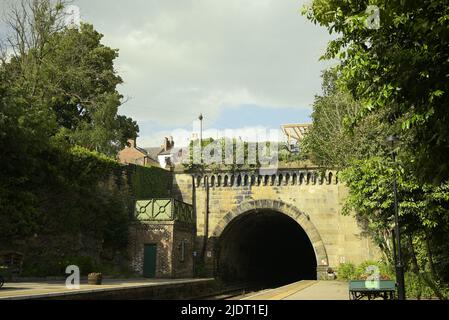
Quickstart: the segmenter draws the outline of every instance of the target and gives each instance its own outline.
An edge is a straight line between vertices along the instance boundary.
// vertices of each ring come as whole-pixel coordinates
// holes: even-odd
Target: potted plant
[[[101,285],[102,283],[102,273],[90,273],[88,276],[88,284],[91,285]]]
[[[336,275],[334,270],[332,268],[328,268],[327,271],[328,279],[330,280],[334,280],[336,279]]]

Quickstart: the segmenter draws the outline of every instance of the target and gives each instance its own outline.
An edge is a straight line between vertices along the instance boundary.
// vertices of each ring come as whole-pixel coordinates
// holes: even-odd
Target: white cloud
[[[81,21],[93,23],[96,28],[105,35],[104,43],[121,51],[116,66],[125,83],[120,90],[129,100],[119,111],[134,118],[146,130],[142,140],[147,145],[155,145],[174,128],[186,127],[201,113],[205,114],[209,123],[213,123],[225,109],[249,104],[275,108],[309,108],[321,86],[320,73],[328,65],[317,61],[330,39],[325,30],[312,24],[299,14],[300,8],[306,2],[302,0],[132,0],[126,1],[94,0],[74,0],[73,4],[81,8]],[[157,128],[151,129],[151,123],[157,124]]]
[[[218,118],[223,108],[248,104],[265,106],[305,108],[309,107],[320,87],[320,72],[325,65],[317,62],[329,39],[325,31],[315,26],[300,15],[299,10],[305,1],[277,0],[235,0],[131,1],[126,5],[117,6],[118,2],[78,0],[83,19],[94,23],[99,30],[105,34],[105,41],[108,45],[121,49],[117,67],[125,82],[121,92],[132,99],[121,111],[141,122],[154,121],[161,125],[169,127],[184,126],[203,111],[212,121]],[[101,4],[106,6],[100,11]]]

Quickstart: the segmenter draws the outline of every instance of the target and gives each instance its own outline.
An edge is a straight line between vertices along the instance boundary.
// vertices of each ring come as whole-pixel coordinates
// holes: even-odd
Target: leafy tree
[[[345,214],[354,213],[364,229],[379,245],[385,254],[387,260],[392,260],[391,235],[393,211],[392,180],[397,177],[400,202],[400,218],[403,229],[402,243],[408,270],[413,273],[414,288],[421,291],[423,283],[440,298],[445,298],[444,284],[448,285],[448,272],[449,257],[447,253],[449,200],[448,185],[449,171],[447,155],[449,149],[447,120],[448,69],[449,7],[447,1],[440,0],[408,1],[361,1],[315,0],[304,12],[310,20],[328,28],[329,32],[337,34],[337,39],[330,42],[324,59],[338,58],[340,62],[333,73],[324,77],[324,96],[316,99],[314,107],[314,126],[305,143],[314,160],[328,166],[336,166],[342,170],[342,177],[349,189],[349,195],[345,207]],[[401,135],[398,163],[392,163],[384,139],[393,133]],[[370,13],[366,11],[369,5],[375,4],[380,10],[380,28],[373,28],[368,22]]]
[[[56,121],[50,109],[42,105],[36,104],[32,106],[28,105],[21,96],[21,91],[14,88],[9,87],[6,72],[0,67],[0,221],[0,233],[4,239],[13,240],[25,235],[30,235],[35,231],[37,214],[36,205],[38,199],[33,189],[39,185],[45,175],[42,169],[45,164],[47,152],[49,148],[49,142],[48,138],[55,127]]]
[[[398,123],[401,134],[406,142],[403,146],[411,159],[408,163],[415,175],[424,181],[439,182],[449,179],[449,145],[448,106],[449,82],[447,78],[449,73],[449,8],[448,0],[384,0],[368,1],[350,0],[346,1],[334,0],[316,0],[303,11],[310,20],[325,27],[332,33],[337,34],[337,39],[330,42],[324,58],[337,58],[341,61],[339,68],[341,81],[362,104],[357,116],[351,119],[354,124],[372,114],[383,110],[383,122]],[[373,28],[367,22],[371,13],[367,12],[368,5],[376,5],[380,11],[380,28]]]
[[[447,283],[449,276],[447,266],[449,262],[449,256],[441,251],[449,239],[448,233],[449,229],[449,183],[438,186],[431,184],[421,185],[415,177],[406,171],[401,164],[397,165],[387,158],[383,157],[373,157],[362,160],[357,160],[349,167],[343,171],[342,177],[349,189],[349,194],[343,213],[348,214],[355,211],[365,230],[381,248],[391,262],[392,258],[391,231],[394,226],[394,203],[392,182],[396,175],[398,182],[398,191],[400,195],[400,224],[403,229],[403,243],[407,244],[404,248],[409,269],[418,275],[441,298],[445,298],[437,283],[441,280]],[[438,264],[435,264],[435,252],[438,252]]]
[[[348,120],[357,115],[361,107],[359,102],[355,100],[348,92],[337,83],[338,75],[336,69],[329,69],[323,73],[323,95],[315,98],[312,115],[313,125],[310,131],[302,143],[305,151],[314,163],[320,165],[330,168],[342,169],[348,166],[353,159],[359,159],[371,155],[375,155],[382,151],[382,144],[389,131],[388,126],[382,123],[379,115],[371,115],[359,122],[357,127],[349,131],[346,124]]]
[[[8,21],[13,33],[6,41],[15,53],[11,61],[4,61],[3,66],[8,71],[10,86],[19,90],[22,98],[30,105],[39,104],[51,109],[56,117],[57,125],[52,134],[57,142],[64,142],[73,145],[80,145],[89,149],[113,155],[126,144],[127,139],[137,136],[139,127],[132,119],[117,115],[123,99],[116,87],[123,82],[114,69],[114,61],[118,56],[118,51],[101,44],[102,35],[93,29],[93,25],[83,24],[78,28],[64,26],[64,1],[59,1],[54,5],[48,0],[31,1],[22,0],[21,5],[13,9]]]
[[[122,180],[124,168],[106,155],[115,155],[115,151],[129,138],[137,136],[138,126],[132,119],[117,114],[122,98],[115,88],[122,82],[112,66],[118,52],[101,44],[101,35],[90,25],[84,24],[78,29],[67,28],[63,23],[65,1],[33,0],[23,0],[9,11],[9,23],[11,35],[5,42],[13,53],[12,57],[2,54],[0,60],[0,219],[0,250],[17,250],[25,253],[24,271],[26,275],[57,275],[63,273],[67,262],[82,263],[90,268],[105,261],[124,262],[131,205],[129,182]]]

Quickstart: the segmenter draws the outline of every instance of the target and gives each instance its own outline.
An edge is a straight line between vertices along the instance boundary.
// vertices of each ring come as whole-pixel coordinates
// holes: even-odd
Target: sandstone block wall
[[[347,188],[337,180],[337,173],[329,172],[322,176],[307,170],[289,170],[279,172],[272,176],[261,176],[257,174],[246,172],[240,172],[216,174],[206,174],[209,185],[209,219],[208,238],[212,241],[208,248],[213,253],[213,241],[222,231],[223,227],[229,223],[229,218],[244,212],[245,203],[266,203],[268,207],[259,209],[272,209],[283,212],[281,207],[285,204],[291,212],[294,207],[305,215],[310,223],[306,228],[298,217],[297,221],[307,233],[319,233],[311,235],[311,242],[322,242],[324,248],[327,261],[322,258],[318,262],[318,268],[321,273],[329,267],[335,268],[345,262],[360,263],[367,260],[379,258],[379,251],[372,241],[362,235],[361,230],[354,217],[341,215],[342,207],[347,194]],[[197,231],[198,240],[204,236],[204,218],[206,210],[206,189],[205,176],[193,176],[189,174],[179,173],[174,175],[174,184],[177,198],[182,201],[196,205]],[[213,254],[207,257],[212,265]]]

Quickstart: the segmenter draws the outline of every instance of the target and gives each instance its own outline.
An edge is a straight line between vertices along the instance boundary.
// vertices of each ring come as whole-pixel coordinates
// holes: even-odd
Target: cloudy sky
[[[278,128],[283,123],[308,122],[314,97],[321,92],[320,72],[329,65],[318,60],[330,38],[325,30],[308,22],[299,12],[306,1],[294,0],[72,0],[80,8],[82,21],[92,23],[104,36],[104,43],[121,51],[116,66],[125,83],[119,90],[130,100],[119,111],[138,120],[141,129],[139,144],[143,146],[159,146],[164,136],[172,133],[192,130],[192,122],[202,112],[205,117],[205,127],[209,129],[236,129],[248,132],[256,128]]]

